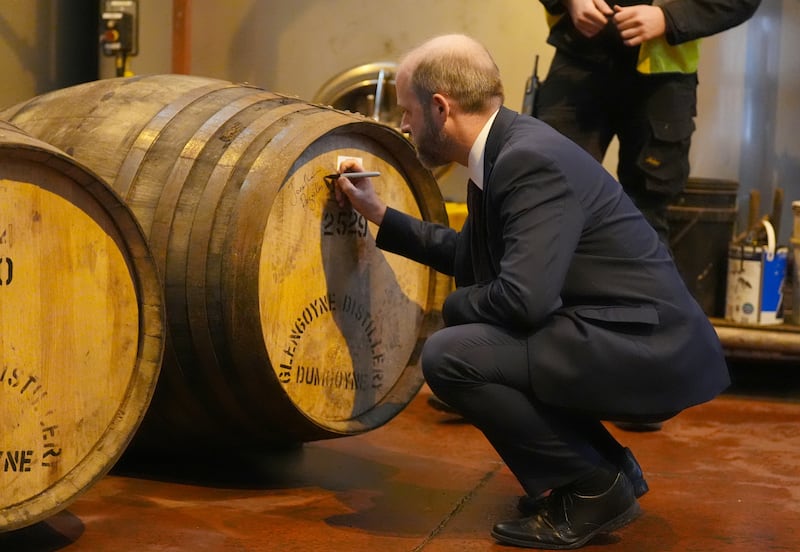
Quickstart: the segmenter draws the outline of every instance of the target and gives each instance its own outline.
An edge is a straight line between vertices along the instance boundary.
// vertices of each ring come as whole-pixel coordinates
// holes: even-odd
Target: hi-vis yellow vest
[[[645,74],[670,73],[676,72],[689,74],[697,72],[699,57],[700,38],[677,45],[669,45],[664,36],[658,38],[644,42],[640,47],[637,65],[638,72]],[[564,14],[553,15],[545,10],[548,24],[551,28]]]

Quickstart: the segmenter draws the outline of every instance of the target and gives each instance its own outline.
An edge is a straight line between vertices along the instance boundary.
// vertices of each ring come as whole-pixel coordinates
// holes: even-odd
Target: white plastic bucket
[[[776,247],[774,229],[769,221],[763,221],[767,236],[767,245],[755,245],[731,244],[729,248],[726,299],[726,319],[740,324],[766,325],[783,323],[783,285],[786,275],[788,247]]]

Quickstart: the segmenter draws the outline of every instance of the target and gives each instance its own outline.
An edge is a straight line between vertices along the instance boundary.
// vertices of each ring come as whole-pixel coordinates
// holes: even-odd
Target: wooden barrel
[[[447,279],[431,269],[375,248],[376,229],[351,209],[340,210],[324,177],[337,170],[341,157],[359,157],[366,169],[382,173],[374,181],[380,195],[391,205],[419,217],[447,224],[444,203],[433,176],[420,164],[411,145],[399,132],[365,117],[243,85],[192,76],[160,75],[98,81],[50,93],[5,111],[6,117],[33,135],[64,149],[107,179],[135,213],[146,234],[164,280],[169,332],[164,365],[152,405],[135,445],[165,448],[192,446],[196,450],[231,447],[267,447],[361,433],[384,424],[403,409],[424,383],[418,364],[421,343],[440,322],[440,303],[447,289]]]
[[[152,398],[164,349],[162,288],[144,235],[124,202],[98,177],[56,148],[36,140],[6,122],[0,122],[0,490],[0,532],[27,526],[61,510],[109,470],[131,440]]]

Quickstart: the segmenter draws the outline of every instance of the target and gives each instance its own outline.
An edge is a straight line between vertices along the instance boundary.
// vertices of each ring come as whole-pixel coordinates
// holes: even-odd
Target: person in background
[[[536,116],[573,140],[602,163],[613,136],[617,137],[619,145],[617,176],[622,186],[656,231],[663,242],[669,246],[668,206],[683,190],[690,174],[689,153],[696,112],[697,71],[700,39],[739,25],[751,17],[760,4],[760,0],[626,0],[608,3],[604,0],[539,0],[545,7],[550,30],[548,42],[557,49],[548,73],[538,91],[535,109]],[[620,428],[633,431],[651,431],[661,429],[662,423],[617,423]]]
[[[413,217],[384,204],[369,178],[338,178],[334,190],[341,209],[352,207],[377,226],[376,245],[454,276],[456,288],[444,301],[442,313],[445,326],[426,339],[421,355],[422,370],[430,389],[482,431],[526,492],[517,504],[523,517],[495,524],[491,534],[500,542],[517,546],[558,549],[581,547],[596,536],[627,525],[641,512],[637,498],[649,489],[634,455],[611,435],[602,420],[665,420],[686,408],[711,400],[730,384],[718,336],[681,279],[666,247],[612,176],[584,150],[541,121],[506,108],[499,70],[485,47],[466,35],[445,35],[431,39],[409,52],[398,65],[396,80],[398,106],[403,110],[401,130],[410,134],[421,162],[431,168],[455,161],[468,168],[468,214],[461,231]],[[350,159],[339,167],[342,173],[365,169]]]
[[[614,135],[619,143],[617,177],[625,190],[663,240],[668,245],[667,205],[683,190],[689,175],[689,153],[694,124],[700,40],[743,23],[752,16],[760,4],[760,0],[623,0],[607,3],[603,0],[540,0],[544,7],[550,28],[548,43],[556,49],[551,65],[537,95],[536,116],[580,145],[601,163]]]

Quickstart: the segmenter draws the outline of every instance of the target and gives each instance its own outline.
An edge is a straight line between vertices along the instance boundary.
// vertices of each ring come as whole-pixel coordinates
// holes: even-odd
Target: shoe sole
[[[634,502],[626,511],[606,523],[583,538],[573,543],[561,545],[545,543],[534,543],[499,534],[492,530],[491,535],[501,543],[514,545],[520,547],[540,549],[563,550],[568,550],[580,548],[599,535],[610,533],[627,525],[641,515],[641,509],[638,502]]]

